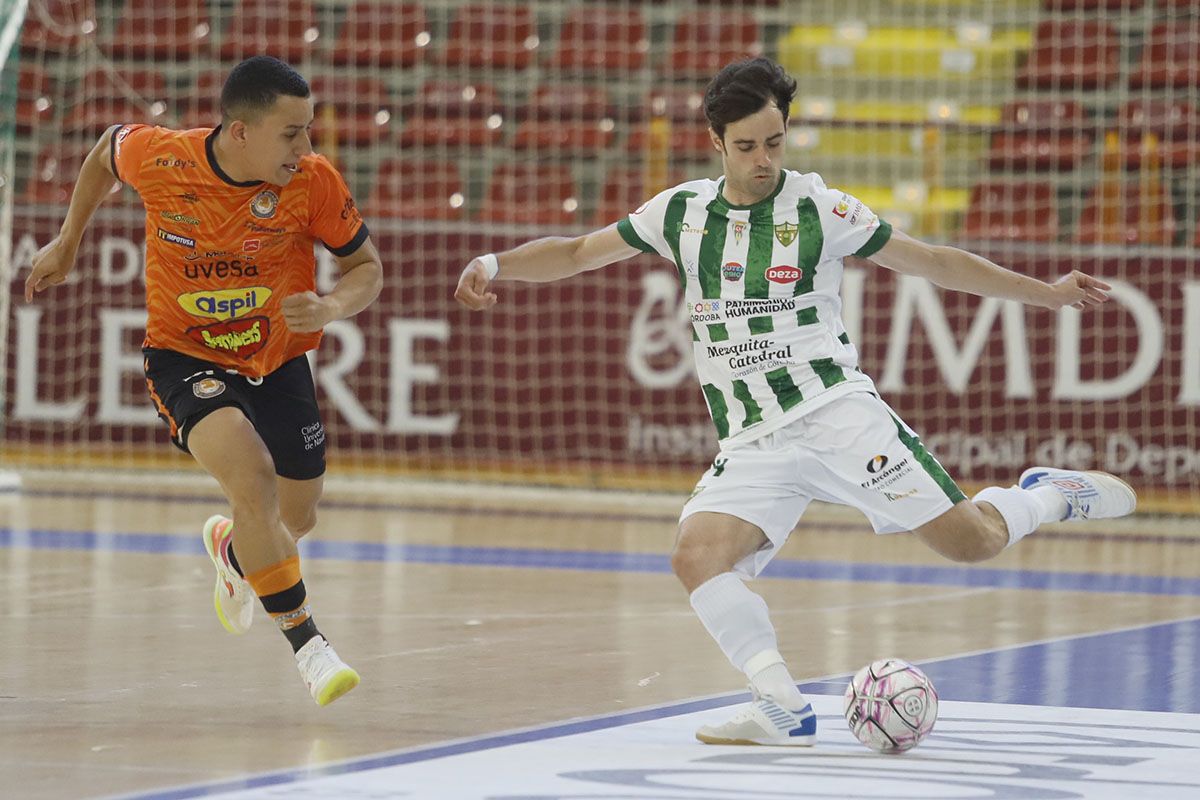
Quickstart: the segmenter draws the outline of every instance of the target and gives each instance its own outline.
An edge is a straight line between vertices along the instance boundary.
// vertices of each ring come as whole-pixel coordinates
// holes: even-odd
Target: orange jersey
[[[322,334],[290,332],[282,316],[281,301],[292,294],[315,290],[314,242],[319,240],[336,255],[347,256],[361,246],[369,234],[342,177],[322,155],[301,158],[298,171],[286,187],[259,182],[235,182],[222,171],[212,152],[217,130],[203,129],[180,131],[142,125],[117,127],[112,136],[112,168],[117,177],[138,191],[146,210],[146,300],[148,316],[145,346],[174,350],[256,377],[268,374],[288,360],[317,346]]]

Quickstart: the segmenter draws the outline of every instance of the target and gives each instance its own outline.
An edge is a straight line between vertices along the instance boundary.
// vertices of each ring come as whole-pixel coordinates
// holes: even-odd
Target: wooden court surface
[[[226,635],[212,611],[213,572],[200,543],[199,528],[208,515],[226,510],[214,486],[203,479],[121,481],[95,474],[27,479],[24,491],[0,496],[0,704],[0,796],[19,798],[102,797],[321,764],[406,747],[736,690],[744,683],[700,626],[666,564],[683,496],[646,496],[343,481],[331,487],[302,563],[315,620],[344,658],[362,674],[363,685],[327,709],[316,708],[299,678],[288,646],[261,611],[247,636]],[[943,561],[908,536],[874,536],[860,515],[814,506],[780,556],[793,571],[751,584],[766,597],[796,680],[850,672],[878,657],[899,656],[916,661],[1199,616],[1200,592],[1154,590],[1155,579],[1195,580],[1200,552],[1200,528],[1194,518],[1147,518],[1047,528],[988,564],[964,568]]]

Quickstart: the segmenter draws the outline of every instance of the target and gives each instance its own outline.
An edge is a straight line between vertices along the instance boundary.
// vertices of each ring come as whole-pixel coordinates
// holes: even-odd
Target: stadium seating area
[[[16,119],[27,179],[18,192],[29,203],[64,203],[76,155],[113,121],[142,121],[186,127],[214,124],[223,70],[250,53],[267,52],[290,60],[310,77],[316,102],[315,141],[342,165],[364,205],[378,218],[579,226],[611,222],[659,184],[649,176],[715,173],[717,165],[699,105],[704,82],[722,63],[761,52],[777,58],[800,80],[788,166],[820,171],[838,185],[855,187],[909,229],[951,238],[1182,245],[1200,242],[1194,177],[1200,165],[1200,0],[1057,0],[954,3],[963,13],[948,17],[945,3],[882,1],[879,20],[841,20],[836,4],[807,4],[804,24],[780,2],[688,3],[576,0],[524,3],[289,0],[286,13],[269,0],[176,0],[165,13],[153,0],[32,0],[24,29]]]

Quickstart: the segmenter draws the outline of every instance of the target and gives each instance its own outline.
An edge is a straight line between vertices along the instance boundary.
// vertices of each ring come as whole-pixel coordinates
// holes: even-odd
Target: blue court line
[[[1072,677],[1076,691],[1065,705],[1100,708],[1127,708],[1200,714],[1200,672],[1183,663],[1178,673],[1185,683],[1172,689],[1162,685],[1162,646],[1173,647],[1177,638],[1200,642],[1200,617],[1130,629],[921,662],[922,669],[931,677],[942,699],[1046,705],[1045,693],[1020,690],[1022,684],[1004,680],[1004,672],[1041,662],[1043,674],[1047,665]],[[562,737],[713,709],[748,701],[747,693],[730,694],[599,716],[364,757],[322,767],[276,771],[219,782],[123,796],[124,800],[181,800],[385,768],[530,742]],[[1130,687],[1129,664],[1113,660],[1114,653],[1140,659],[1142,666],[1154,666],[1156,680],[1146,680],[1136,699],[1120,690]],[[800,684],[801,690],[815,695],[841,691],[851,676],[846,674]],[[1169,695],[1180,699],[1173,707],[1163,702]],[[1094,675],[1109,676],[1097,684],[1091,683]],[[838,724],[838,718],[821,717],[824,723]],[[1056,683],[1040,673],[1044,686]],[[1148,642],[1153,649],[1130,650]],[[1152,706],[1146,709],[1138,703],[1148,700]]]
[[[454,514],[547,519],[586,519],[591,521],[667,523],[676,524],[678,512],[601,512],[564,509],[510,508],[484,506],[448,507],[444,505],[426,505],[403,503],[322,499],[321,508],[358,511],[389,511],[426,514]],[[37,497],[144,501],[198,505],[227,504],[227,500],[218,493],[207,495],[180,495],[165,493],[151,493],[69,490],[34,489],[22,491],[25,495]],[[1188,545],[1200,546],[1200,524],[1194,534],[1153,535],[1130,533],[1123,534],[1098,530],[1090,526],[1077,532],[1061,531],[1041,531],[1036,535],[1041,539],[1076,541]],[[862,533],[871,531],[865,519],[860,522],[823,521],[818,523],[800,523],[799,531],[814,530],[848,531]],[[680,509],[685,500],[681,494]]]
[[[1200,596],[1200,578],[1121,574],[1012,570],[978,567],[938,566],[779,559],[772,561],[762,577],[790,580],[813,580],[1038,590],[1180,596]],[[304,539],[299,547],[304,558],[362,562],[408,563],[611,572],[666,574],[671,572],[669,555],[594,551],[430,545]],[[96,551],[175,555],[203,554],[204,550],[198,536],[116,533],[6,528],[0,528],[0,548],[21,548],[43,550]]]

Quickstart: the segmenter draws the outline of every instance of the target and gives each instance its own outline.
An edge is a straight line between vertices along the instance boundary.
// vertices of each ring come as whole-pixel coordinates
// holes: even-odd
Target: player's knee
[[[300,539],[312,530],[316,526],[317,515],[315,507],[309,507],[298,511],[294,509],[281,509],[281,514],[284,524],[295,539]]]
[[[709,546],[699,537],[683,535],[676,542],[671,558],[671,565],[674,573],[689,592],[712,577],[730,570],[732,566],[716,555],[719,551]]]

